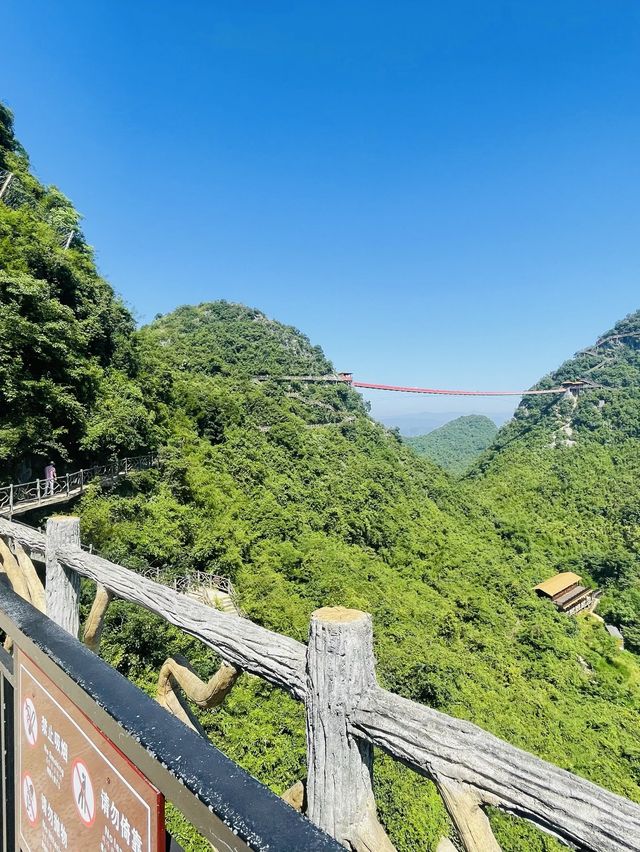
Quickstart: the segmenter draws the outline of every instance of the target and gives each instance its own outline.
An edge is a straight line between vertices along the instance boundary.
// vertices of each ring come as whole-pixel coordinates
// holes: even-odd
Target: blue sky
[[[640,6],[636,0],[412,2],[145,2],[4,2],[1,96],[16,113],[16,129],[41,180],[58,184],[85,216],[85,232],[96,249],[101,270],[144,322],[181,304],[220,298],[251,304],[307,333],[337,364],[363,380],[432,386],[525,388],[630,311],[640,308],[638,281],[640,262]],[[374,413],[391,418],[412,412],[505,412],[511,403],[415,397],[373,395]]]

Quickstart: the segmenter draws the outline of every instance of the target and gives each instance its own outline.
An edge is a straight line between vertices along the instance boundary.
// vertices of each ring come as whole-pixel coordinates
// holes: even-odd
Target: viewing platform
[[[483,808],[490,805],[530,822],[570,847],[599,852],[636,852],[640,847],[640,805],[514,746],[471,723],[394,694],[377,684],[371,615],[354,609],[327,606],[312,613],[308,645],[266,629],[235,613],[223,611],[81,548],[78,518],[49,518],[46,534],[0,517],[0,553],[6,581],[0,584],[0,626],[19,655],[26,654],[139,770],[158,792],[167,796],[215,846],[227,849],[314,850],[346,847],[359,852],[393,852],[394,847],[377,817],[372,771],[374,746],[435,783],[465,852],[496,852],[500,849]],[[307,778],[296,782],[280,801],[203,739],[186,703],[191,699],[203,707],[219,706],[243,672],[259,677],[305,704],[307,739]],[[169,658],[159,674],[157,704],[95,656],[108,606],[115,597],[142,606],[207,645],[223,662],[208,682],[202,682],[182,657]],[[80,642],[79,589],[81,576],[96,583],[96,596]],[[4,831],[11,831],[13,798],[25,793],[12,787],[13,774],[5,759]],[[13,727],[13,703],[4,701],[2,728],[12,761],[20,729]],[[0,687],[7,696],[16,687],[16,660],[1,652]],[[438,850],[453,849],[449,840],[443,837]],[[34,563],[44,563],[44,586]]]

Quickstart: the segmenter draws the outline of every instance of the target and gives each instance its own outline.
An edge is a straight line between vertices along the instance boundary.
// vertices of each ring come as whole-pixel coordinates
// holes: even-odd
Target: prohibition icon
[[[34,784],[30,775],[25,773],[23,780],[23,795],[27,817],[31,826],[35,825],[38,817],[38,810],[36,793]]]
[[[76,759],[73,764],[72,777],[73,794],[76,807],[82,821],[87,826],[91,826],[95,819],[96,810],[94,790],[86,764],[81,759]]]
[[[31,698],[27,697],[23,703],[23,721],[26,738],[30,746],[34,746],[36,744],[38,737],[38,721],[35,707]]]

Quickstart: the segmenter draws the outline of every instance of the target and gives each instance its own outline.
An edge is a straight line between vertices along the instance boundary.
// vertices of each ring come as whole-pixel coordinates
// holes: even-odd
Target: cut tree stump
[[[357,610],[339,607],[316,610],[312,615],[307,653],[307,751],[308,765],[307,798],[308,802],[307,815],[311,821],[348,848],[363,852],[393,852],[394,848],[377,818],[372,782],[373,749],[366,743],[352,736],[349,730],[349,718],[360,699],[375,683],[375,664],[373,652],[371,616]]]

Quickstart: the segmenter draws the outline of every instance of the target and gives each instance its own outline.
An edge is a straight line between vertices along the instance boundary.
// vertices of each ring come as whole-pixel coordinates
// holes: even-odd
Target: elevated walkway
[[[11,518],[38,508],[67,502],[82,494],[89,483],[97,479],[103,483],[114,482],[127,476],[132,472],[151,468],[157,464],[157,457],[151,454],[116,460],[104,465],[99,465],[66,474],[54,480],[38,479],[30,482],[6,485],[0,488],[0,516]]]

